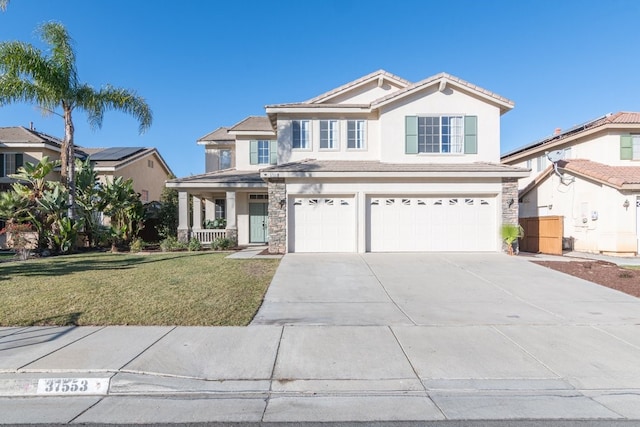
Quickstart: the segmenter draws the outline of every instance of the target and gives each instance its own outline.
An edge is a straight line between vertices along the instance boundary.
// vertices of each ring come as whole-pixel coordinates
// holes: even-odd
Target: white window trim
[[[313,121],[309,119],[292,119],[290,127],[291,131],[291,147],[292,151],[313,151]],[[308,122],[307,135],[307,146],[303,148],[301,147],[294,147],[294,122]]]
[[[345,140],[346,142],[345,146],[347,151],[366,151],[368,146],[367,141],[367,133],[368,121],[365,119],[347,119],[346,122],[346,136]],[[363,122],[362,135],[362,147],[358,148],[349,148],[349,122]]]
[[[341,120],[337,119],[318,119],[319,139],[319,143],[318,147],[319,151],[339,151],[340,149],[341,128],[340,124]],[[330,129],[330,125],[327,131],[328,135],[333,134],[334,138],[332,141],[333,143],[333,147],[322,147],[322,122],[327,122],[328,125],[333,122],[337,128],[332,131]]]
[[[440,155],[445,156],[465,156],[465,114],[457,113],[445,113],[441,114],[417,114],[418,121],[423,118],[439,118],[439,152],[433,152],[419,151],[420,147],[420,141],[418,140],[418,155],[436,156]],[[454,151],[444,152],[442,150],[442,119],[445,117],[454,118],[462,118],[461,133],[462,142],[461,142],[460,151],[452,152]],[[418,122],[418,139],[420,134],[420,126]],[[449,145],[452,145],[450,141]]]
[[[18,167],[16,165],[16,155],[18,154],[22,154],[19,152],[3,152],[2,155],[3,168],[2,168],[4,175],[0,177],[10,178],[9,177],[9,175],[16,174],[17,172]],[[13,156],[13,163],[14,168],[13,172],[8,172],[7,165],[7,156],[9,155]]]
[[[270,163],[270,140],[257,140],[257,148],[258,152],[257,159],[257,164],[260,165],[269,165]],[[267,149],[266,162],[262,162],[260,156],[260,144],[262,143],[266,143]]]

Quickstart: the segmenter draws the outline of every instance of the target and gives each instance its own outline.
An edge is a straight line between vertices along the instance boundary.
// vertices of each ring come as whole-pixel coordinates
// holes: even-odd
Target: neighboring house
[[[116,176],[133,179],[135,191],[139,193],[143,202],[159,201],[166,179],[173,173],[156,148],[134,147],[86,148],[76,145],[75,149],[76,157],[80,159],[90,158],[99,178],[103,182]],[[6,191],[15,180],[8,177],[26,162],[37,163],[46,155],[52,160],[60,160],[60,149],[62,142],[56,138],[30,128],[18,127],[0,127],[0,191]],[[49,179],[55,180],[60,179],[60,171],[54,171]]]
[[[500,116],[514,107],[512,101],[443,72],[414,84],[381,69],[305,102],[267,105],[265,117],[250,117],[229,128],[220,128],[197,141],[206,147],[207,173],[168,181],[167,186],[179,190],[179,239],[195,237],[206,242],[225,235],[241,245],[268,243],[271,253],[297,252],[500,251],[502,247],[499,230],[502,223],[518,223],[517,179],[528,176],[528,169],[500,164]],[[226,217],[227,230],[203,230],[203,219]],[[220,162],[222,150],[229,150],[230,161]]]
[[[565,247],[579,251],[619,255],[634,255],[639,253],[640,222],[640,113],[630,112],[620,112],[613,114],[608,114],[563,132],[558,131],[552,136],[502,155],[502,162],[507,165],[534,169],[532,177],[520,179],[520,218],[531,218],[557,216],[563,218],[563,237]]]

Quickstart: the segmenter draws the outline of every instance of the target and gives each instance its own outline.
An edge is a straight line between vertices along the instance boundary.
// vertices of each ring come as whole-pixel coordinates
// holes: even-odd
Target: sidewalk
[[[438,328],[426,326],[384,327],[253,326],[249,327],[62,327],[0,328],[0,423],[161,423],[240,422],[260,423],[301,422],[480,420],[549,420],[570,419],[609,420],[640,420],[640,378],[637,360],[625,344],[604,338],[599,344],[610,349],[601,356],[577,365],[560,348],[550,356],[567,371],[557,372],[537,357],[520,354],[513,345],[534,336],[544,340],[551,330],[546,326],[516,328],[483,326]],[[572,327],[581,340],[601,335],[590,327]],[[450,353],[433,356],[427,348],[433,340]]]

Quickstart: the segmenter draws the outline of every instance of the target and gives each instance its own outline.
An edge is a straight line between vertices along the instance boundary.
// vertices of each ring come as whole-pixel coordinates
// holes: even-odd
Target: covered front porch
[[[184,243],[195,237],[201,244],[209,246],[220,239],[229,239],[231,246],[243,246],[255,244],[264,244],[268,242],[268,205],[267,184],[260,177],[258,171],[244,171],[227,170],[220,172],[215,172],[167,181],[167,187],[177,189],[179,206],[178,239]]]

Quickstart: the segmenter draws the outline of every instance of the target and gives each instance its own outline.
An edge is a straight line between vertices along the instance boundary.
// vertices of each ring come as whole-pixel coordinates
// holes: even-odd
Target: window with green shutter
[[[620,160],[630,160],[634,159],[634,136],[630,135],[620,135]]]
[[[277,158],[278,154],[277,149],[277,140],[271,140],[269,143],[269,164],[274,165],[278,164],[277,163]]]
[[[252,140],[250,143],[250,164],[254,165],[259,164],[277,164],[277,140]]]
[[[250,140],[250,164],[254,165],[259,163],[258,162],[258,141],[254,140]]]
[[[429,153],[452,154],[477,154],[477,116],[405,116],[405,154]]]

